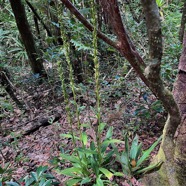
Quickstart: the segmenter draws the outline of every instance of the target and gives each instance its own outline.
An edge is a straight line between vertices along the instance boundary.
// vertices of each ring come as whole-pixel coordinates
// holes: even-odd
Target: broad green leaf
[[[136,159],[136,155],[138,150],[138,136],[136,135],[132,142],[130,153],[130,158],[135,160]]]
[[[134,174],[139,174],[144,173],[145,174],[147,172],[152,171],[152,170],[157,168],[161,166],[163,162],[162,161],[155,164],[149,165],[149,166],[142,169],[140,169],[134,172]]]
[[[36,180],[32,177],[29,177],[28,175],[23,178],[23,179],[25,183],[25,186],[29,186]]]
[[[85,179],[84,177],[80,184],[81,185],[89,183],[92,181],[91,178],[87,177]]]
[[[104,140],[101,145],[101,153],[104,153],[109,145],[116,143],[120,143],[124,142],[116,139],[107,139],[109,140]]]
[[[49,168],[46,166],[41,166],[37,168],[36,172],[38,177],[39,177]]]
[[[102,143],[101,146],[101,153],[104,153],[109,145],[111,144],[108,143]]]
[[[109,180],[113,177],[113,173],[112,173],[108,170],[104,168],[100,167],[102,168],[99,168],[99,169]]]
[[[88,140],[88,138],[85,132],[83,132],[82,135],[82,141],[84,145],[86,145]]]
[[[42,178],[39,183],[39,186],[42,186],[45,182],[46,180],[43,178]]]
[[[77,178],[77,179],[72,178],[74,179],[71,179],[66,182],[66,184],[68,186],[72,186],[80,182],[82,180]]]
[[[91,165],[91,169],[92,168],[95,175],[98,175],[99,173],[99,167],[97,159],[94,159],[92,156],[90,160]]]
[[[33,177],[35,181],[38,181],[38,177],[36,173],[34,172],[32,172],[30,173],[32,177]]]
[[[60,156],[66,160],[74,163],[80,163],[79,159],[76,157],[72,155],[66,154],[61,153]]]
[[[113,127],[114,126],[110,127],[109,128],[106,135],[105,139],[108,140],[106,139],[111,139],[112,137],[113,131]]]
[[[0,166],[0,174],[3,174],[4,173],[4,169]]]
[[[162,137],[161,135],[158,139],[148,150],[144,151],[142,156],[137,162],[137,166],[136,164],[137,167],[143,163],[149,156],[150,154],[158,144],[161,140],[162,138]]]
[[[97,152],[89,149],[81,148],[77,148],[78,151],[83,152],[89,154],[97,154]]]
[[[68,138],[72,139],[73,138],[71,134],[60,134],[60,137]],[[73,137],[78,140],[80,139],[80,138],[76,136]]]
[[[114,143],[110,145],[112,146],[113,150],[117,156],[120,156],[117,146],[116,146]]]
[[[102,180],[101,181],[101,176],[103,175],[99,175],[99,176],[96,180],[96,186],[104,186],[104,184]]]
[[[93,141],[90,143],[90,148],[91,150],[95,150],[96,149],[95,144]]]
[[[82,169],[77,167],[70,167],[72,168],[67,168],[63,170],[57,171],[60,175],[61,174],[68,176],[74,177],[78,177],[78,174],[81,174]]]
[[[100,132],[102,133],[106,125],[106,123],[100,123]]]
[[[129,160],[127,152],[123,152],[120,159],[121,163],[127,166],[129,166],[129,164],[130,160]]]
[[[52,184],[52,180],[48,180],[41,185],[38,186],[51,186]]]
[[[105,155],[105,157],[103,159],[103,164],[106,164],[110,162],[111,160],[112,155],[116,152],[113,150],[111,151]]]
[[[5,182],[7,186],[20,186],[18,183],[10,181],[11,182]]]
[[[117,176],[124,177],[124,173],[120,172],[116,172],[115,171],[114,176]]]
[[[108,145],[114,143],[125,143],[121,140],[115,139],[109,139],[111,140],[106,140],[101,144],[104,145]]]
[[[46,173],[45,172],[45,177],[48,179],[55,179],[55,178],[52,174]]]
[[[129,148],[128,135],[126,133],[125,138],[125,150],[127,154],[128,157],[129,154]]]
[[[138,149],[136,155],[135,161],[137,162],[137,161],[140,156],[142,152],[142,144],[141,142],[138,146]]]

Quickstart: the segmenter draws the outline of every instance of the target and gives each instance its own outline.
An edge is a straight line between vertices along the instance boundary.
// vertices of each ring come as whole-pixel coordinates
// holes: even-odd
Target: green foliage
[[[9,114],[9,113],[13,111],[13,106],[9,100],[5,98],[7,97],[5,95],[4,97],[5,91],[1,89],[0,88],[0,93],[1,95],[2,93],[2,97],[0,94],[0,120],[3,118],[6,118]],[[1,127],[1,123],[0,125]]]
[[[119,161],[121,163],[124,174],[126,174],[132,176],[140,174],[144,174],[147,172],[151,171],[156,168],[160,166],[162,163],[163,162],[159,162],[156,164],[150,165],[146,167],[146,166],[143,165],[146,160],[150,157],[150,154],[158,144],[162,138],[161,137],[148,149],[144,151],[142,151],[142,143],[138,144],[138,136],[136,135],[132,142],[132,144],[130,148],[129,143],[127,135],[125,137],[125,152],[124,150],[121,154],[117,153],[117,158]]]
[[[175,79],[177,72],[177,65],[180,57],[181,51],[182,46],[179,40],[179,31],[181,19],[181,13],[180,8],[182,3],[178,1],[176,2],[171,3],[163,9],[164,16],[162,20],[162,31],[164,39],[164,51],[162,61],[162,67],[161,74],[163,78],[169,86],[171,86]]]
[[[148,103],[146,99],[146,103],[145,105],[141,105],[134,111],[134,115],[140,117],[142,120],[147,119],[145,120],[151,119],[151,117],[156,115],[158,113],[162,113],[164,109],[163,108],[161,102],[158,100],[151,103]],[[146,94],[145,92],[144,96]]]
[[[4,110],[5,109],[11,111],[13,111],[13,105],[6,100],[4,98],[0,97],[0,110]]]
[[[157,3],[158,7],[162,7],[164,5],[165,1],[166,0],[156,0],[156,5]]]
[[[0,180],[0,185],[2,185],[4,184],[8,186],[19,186],[23,185],[28,186],[47,186],[56,185],[60,184],[55,180],[55,177],[50,174],[44,172],[46,172],[48,168],[47,166],[41,167],[43,166],[41,166],[37,168],[36,172],[32,172],[28,175],[20,179],[18,183],[13,181],[6,181],[9,180],[11,177],[11,169],[7,171],[6,169],[2,169],[0,166],[0,171],[1,175],[6,174],[4,173],[8,174],[8,177],[2,177],[4,178]]]
[[[17,62],[19,61],[23,66],[24,64],[23,62],[27,60],[28,59],[27,54],[21,41],[19,33],[17,29],[16,23],[14,19],[13,14],[10,7],[9,8],[9,4],[3,8],[5,9],[0,12],[1,19],[5,22],[0,30],[0,39],[2,43],[0,53],[2,54],[0,58],[1,60],[6,61],[10,59],[11,57],[11,61],[15,61],[14,60]],[[12,64],[13,66],[13,63]]]
[[[102,141],[100,151],[98,151],[98,147],[96,147],[96,145],[92,140],[88,146],[88,138],[87,134],[83,133],[82,138],[83,139],[78,139],[84,144],[80,147],[74,149],[74,153],[72,154],[68,154],[64,152],[60,154],[61,160],[63,163],[66,162],[71,164],[71,166],[62,170],[58,168],[56,169],[57,173],[62,174],[69,177],[69,181],[66,181],[66,185],[71,185],[77,183],[83,184],[94,183],[98,185],[99,185],[100,182],[105,183],[109,181],[114,175],[114,173],[109,170],[112,166],[115,161],[113,157],[114,153],[115,153],[115,149],[111,149],[110,151],[107,150],[109,146],[115,143],[121,143],[121,141],[116,139],[112,139],[113,128],[111,126],[108,130],[104,140]],[[103,130],[105,125],[101,123],[102,129]],[[62,135],[69,138],[71,136],[67,135]],[[101,158],[101,163],[100,160],[100,156]]]
[[[112,82],[109,82],[103,78],[103,82],[102,80],[101,85],[103,89],[99,91],[101,92],[101,101],[104,102],[108,101],[109,98],[120,98],[125,96],[126,94],[125,92],[126,82],[124,78],[122,76],[116,75],[117,76],[113,77]]]
[[[10,163],[6,163],[3,168],[1,164],[0,167],[0,185],[2,185],[2,183],[6,181],[11,179],[12,175],[12,171],[13,171],[10,167]]]

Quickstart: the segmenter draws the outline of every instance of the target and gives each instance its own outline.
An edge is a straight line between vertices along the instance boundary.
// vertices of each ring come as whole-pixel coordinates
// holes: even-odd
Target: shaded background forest
[[[9,167],[16,168],[10,173],[16,181],[30,171],[35,171],[38,166],[49,166],[50,170],[57,167],[69,166],[68,163],[59,163],[58,157],[61,152],[73,151],[72,138],[66,138],[63,134],[67,134],[70,128],[67,118],[67,114],[65,110],[65,100],[57,64],[60,60],[64,73],[64,81],[66,85],[66,91],[69,97],[73,122],[73,130],[78,131],[77,124],[79,120],[75,117],[76,109],[71,82],[69,78],[69,70],[64,53],[64,41],[61,33],[65,32],[67,36],[67,40],[70,45],[70,50],[69,55],[73,70],[75,84],[76,100],[80,114],[79,118],[89,138],[96,139],[96,134],[87,125],[96,126],[98,120],[95,116],[96,100],[94,73],[95,66],[94,59],[93,35],[71,14],[60,1],[23,1],[27,19],[32,33],[37,54],[36,61],[40,61],[44,67],[44,72],[40,73],[36,73],[33,69],[23,42],[17,27],[12,9],[9,1],[1,0],[0,5],[1,12],[0,13],[1,26],[0,31],[1,45],[0,64],[1,81],[0,96],[0,118],[1,140],[0,147],[2,168],[6,163],[10,162]],[[107,123],[107,129],[113,125],[113,138],[119,139],[123,140],[127,132],[130,143],[137,133],[141,142],[143,142],[143,148],[147,149],[160,137],[166,118],[167,114],[162,105],[137,76],[133,69],[124,57],[115,49],[98,39],[98,54],[100,81],[101,118],[104,123]],[[176,0],[169,1],[157,0],[161,21],[164,48],[161,67],[161,76],[165,82],[165,86],[172,90],[175,78],[178,71],[177,68],[182,46],[179,37],[183,3]],[[144,14],[139,0],[133,1],[127,0],[125,1],[118,1],[123,20],[128,32],[140,54],[145,60],[148,55],[148,40]],[[100,7],[98,7],[97,15],[98,29],[104,33],[113,40],[117,39],[109,23],[108,16]],[[84,1],[74,0],[73,3],[89,22],[93,22],[91,4],[88,0]],[[64,182],[66,178],[62,177],[58,174],[54,173],[58,180]],[[139,184],[136,180],[124,179],[125,183],[129,182]],[[121,150],[125,147],[121,144],[118,148]],[[157,149],[151,155],[153,156]],[[106,134],[105,130],[102,135]],[[116,179],[116,183],[120,182]],[[63,22],[63,29],[61,26]]]

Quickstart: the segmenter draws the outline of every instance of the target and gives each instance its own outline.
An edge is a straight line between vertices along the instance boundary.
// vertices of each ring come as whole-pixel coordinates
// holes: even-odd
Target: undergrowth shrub
[[[9,165],[11,164],[7,164],[3,169],[0,165],[0,186],[6,185],[7,186],[39,186],[46,186],[59,185],[59,183],[55,178],[54,176],[49,173],[46,173],[46,172],[48,168],[47,166],[41,166],[36,169],[36,172],[32,172],[28,175],[15,182],[16,181],[7,181],[11,179],[12,172],[13,170],[9,168]]]

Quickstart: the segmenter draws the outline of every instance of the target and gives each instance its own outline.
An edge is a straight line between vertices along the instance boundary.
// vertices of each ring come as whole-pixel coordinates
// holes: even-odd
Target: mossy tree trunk
[[[27,19],[25,9],[23,4],[21,0],[9,0],[15,17],[16,23],[22,39],[24,45],[28,56],[30,65],[32,70],[34,74],[39,74],[46,77],[46,73],[44,69],[43,65],[35,45],[34,39]]]
[[[186,157],[185,159],[186,147],[184,140],[186,136],[185,128],[186,120],[186,61],[186,48],[184,48],[180,61],[183,65],[178,69],[180,70],[175,87],[174,94],[175,100],[172,93],[165,87],[160,75],[162,53],[163,49],[162,42],[161,24],[159,14],[159,10],[156,3],[156,0],[141,0],[145,16],[147,30],[149,43],[149,51],[148,62],[145,63],[132,42],[122,22],[117,0],[100,0],[100,3],[104,11],[108,15],[109,23],[117,37],[116,41],[111,40],[98,30],[97,35],[104,41],[119,51],[129,62],[138,75],[147,86],[162,103],[168,113],[168,117],[163,132],[163,138],[158,155],[157,156],[154,161],[162,161],[165,163],[161,166],[160,170],[155,173],[147,175],[143,180],[145,185],[150,186],[183,186],[185,183]],[[93,27],[78,11],[69,0],[61,0],[64,4],[84,25],[88,30],[93,31]]]

